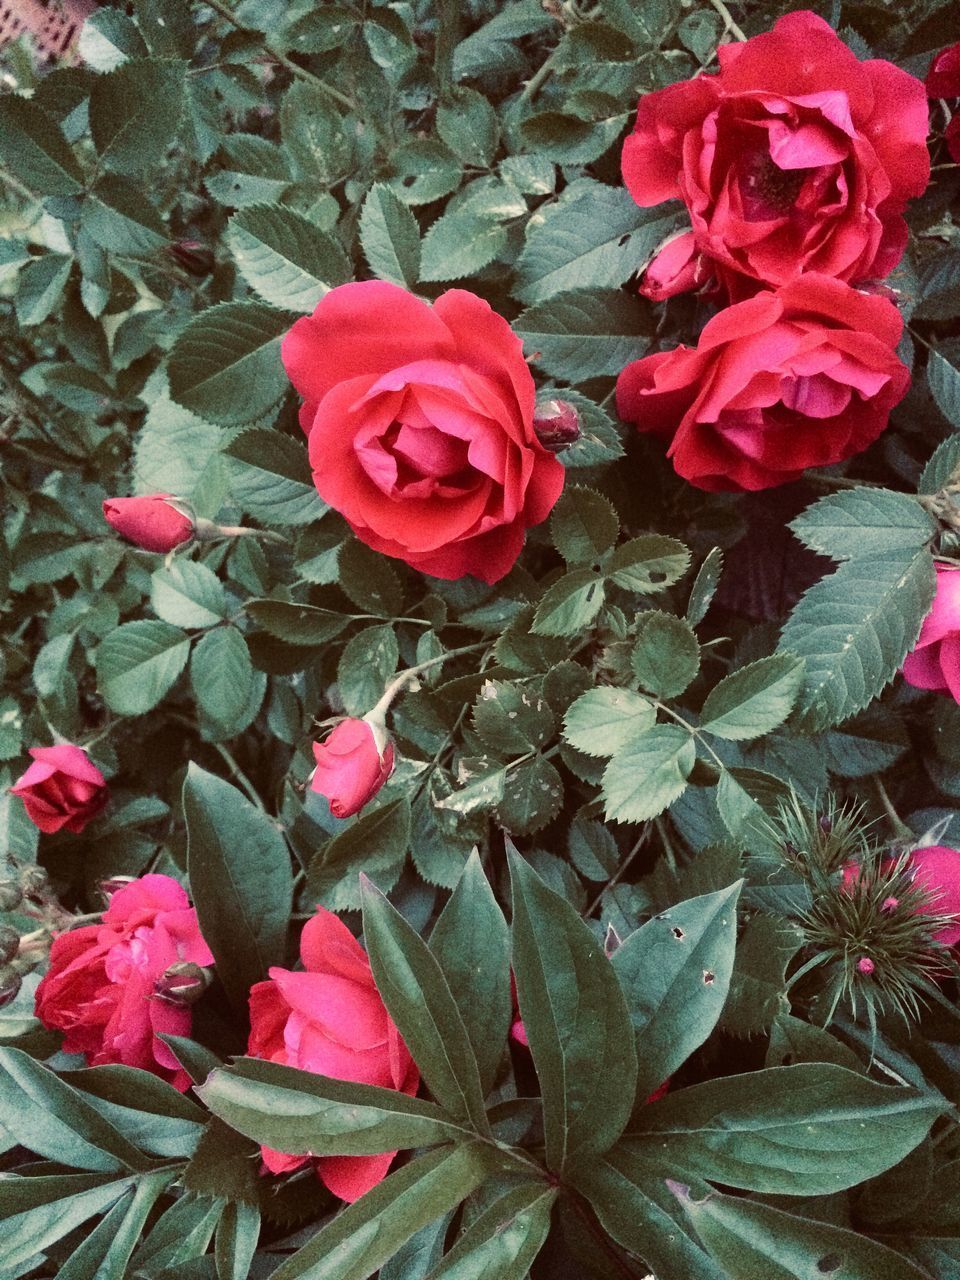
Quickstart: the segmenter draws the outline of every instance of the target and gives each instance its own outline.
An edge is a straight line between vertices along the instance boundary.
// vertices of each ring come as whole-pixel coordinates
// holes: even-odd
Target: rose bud
[[[533,425],[536,436],[543,447],[553,453],[558,453],[575,443],[581,435],[579,416],[575,408],[567,402],[562,400],[552,399],[537,406],[534,414]]]
[[[935,99],[960,98],[960,42],[942,50],[934,56],[927,74],[925,85],[929,97]]]
[[[394,766],[394,749],[383,728],[363,719],[350,718],[341,721],[324,741],[313,745],[316,766],[311,783],[312,790],[327,797],[331,812],[338,819],[354,815],[367,804],[389,778]]]
[[[103,504],[104,517],[110,525],[128,541],[144,550],[161,553],[169,552],[193,539],[196,529],[196,521],[188,505],[168,494],[156,494],[139,497],[106,499]]]
[[[28,751],[34,762],[9,790],[23,800],[28,817],[43,833],[54,833],[64,828],[78,834],[106,805],[109,795],[105,779],[81,747],[70,744],[62,744],[52,747],[32,748]]]
[[[0,924],[0,964],[7,964],[14,959],[18,952],[20,943],[20,933],[10,925]]]
[[[695,288],[707,275],[692,232],[685,232],[666,241],[648,266],[638,287],[638,292],[653,301],[661,301]]]
[[[215,263],[215,258],[212,250],[206,245],[196,240],[185,239],[170,245],[168,251],[181,268],[191,275],[197,278],[202,278],[212,273]]]
[[[178,1006],[187,1007],[197,1002],[203,995],[209,985],[210,976],[206,970],[192,962],[180,961],[170,966],[154,983],[154,995]]]
[[[1,969],[0,974],[0,1009],[12,1002],[19,993],[22,983],[20,976],[13,969]]]
[[[947,692],[960,704],[960,565],[950,565],[938,562],[936,566],[936,588],[931,610],[923,622],[915,648],[904,660],[903,675],[906,682],[917,688]]]
[[[22,901],[24,894],[19,884],[13,880],[0,882],[0,911],[10,911],[16,908]]]

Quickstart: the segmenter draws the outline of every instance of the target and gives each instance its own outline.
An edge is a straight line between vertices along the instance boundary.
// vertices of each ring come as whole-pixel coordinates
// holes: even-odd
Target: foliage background
[[[514,1195],[470,1240],[488,1250],[519,1213],[516,1256],[488,1259],[491,1276],[524,1275],[542,1239],[541,1274],[640,1274],[638,1254],[664,1279],[738,1274],[717,1240],[739,1232],[785,1277],[842,1252],[845,1276],[946,1276],[960,1266],[960,1167],[952,1109],[960,1099],[953,979],[929,993],[922,1029],[872,1004],[828,1012],[863,946],[859,937],[805,986],[785,985],[812,953],[798,922],[811,903],[809,878],[784,864],[769,822],[793,787],[807,810],[832,794],[862,804],[877,846],[940,826],[942,841],[960,843],[960,709],[893,680],[932,599],[932,549],[955,550],[956,505],[946,488],[960,461],[960,247],[954,222],[959,172],[934,139],[934,181],[909,212],[911,246],[894,278],[914,384],[877,446],[829,475],[762,496],[704,496],[677,481],[656,444],[621,429],[612,412],[613,378],[637,354],[692,340],[710,310],[693,297],[651,306],[628,283],[681,220],[673,207],[638,210],[619,183],[619,147],[641,93],[711,68],[726,24],[723,5],[605,0],[601,3],[208,4],[137,0],[102,8],[80,34],[80,64],[37,71],[26,47],[8,49],[0,111],[0,356],[4,517],[0,572],[4,633],[0,771],[11,782],[27,747],[58,734],[84,744],[111,781],[114,803],[82,836],[38,840],[18,801],[0,791],[2,844],[18,868],[40,859],[59,903],[93,911],[105,876],[159,870],[188,879],[218,961],[219,983],[197,1012],[194,1072],[245,1047],[245,991],[271,961],[293,961],[296,929],[318,900],[360,925],[360,869],[401,911],[414,970],[408,1040],[431,997],[421,942],[459,882],[467,930],[512,901],[502,831],[516,841],[533,906],[514,916],[513,959],[538,1071],[515,1048],[494,1065],[498,1138],[544,1157],[555,1182],[497,1182],[457,1145],[429,1178],[419,1247],[394,1238],[380,1274],[390,1280],[431,1276],[452,1218],[435,1186],[462,1190],[465,1230],[498,1197]],[[555,388],[582,413],[583,439],[565,454],[566,494],[498,586],[430,580],[361,546],[316,495],[278,350],[281,335],[333,285],[374,275],[433,297],[453,283],[475,290],[515,324],[545,395]],[[263,1214],[258,1276],[309,1239],[333,1207],[306,1178],[281,1186],[252,1178],[248,1124],[207,1095],[221,1122],[188,1098],[64,1061],[30,1015],[35,974],[0,1018],[10,1166],[23,1158],[24,1114],[43,1132],[1,1204],[25,1242],[3,1277],[36,1274],[240,1275]],[[703,1116],[668,1099],[695,1139],[674,1136],[668,1169],[635,1152],[602,1161],[601,1143],[561,1192],[584,1213],[547,1216],[558,1172],[550,1126],[580,1117],[604,1054],[648,1023],[644,989],[665,966],[671,940],[632,944],[618,988],[590,971],[607,1026],[574,1034],[571,1096],[549,1095],[551,1045],[535,1014],[588,981],[556,956],[631,937],[669,908],[699,930],[717,1005],[707,1015],[677,974],[668,1024],[640,1052],[640,1101],[661,1081],[716,1090],[737,1073],[810,1063],[822,1113],[807,1176],[737,1178],[732,1161],[704,1164]],[[391,718],[402,763],[370,812],[340,824],[304,785],[323,720],[368,711],[395,670],[474,645],[428,671]],[[117,542],[101,520],[105,496],[160,491],[188,497],[202,516],[274,530],[282,541],[242,538],[163,561]],[[883,56],[922,77],[935,50],[960,36],[954,4],[816,4],[860,57]],[[849,1097],[885,1158],[867,1181],[849,1153],[842,1193],[826,1195],[822,1147],[853,1073],[864,1079]],[[663,1190],[665,1175],[706,1192],[706,1179],[752,1193],[685,1207]],[[705,923],[741,877],[739,943]],[[754,35],[792,4],[733,4],[735,21]],[[789,1099],[780,1079],[746,1090],[773,1126]],[[158,1118],[159,1144],[136,1157],[111,1135],[142,1136],[145,1111]],[[367,1275],[307,1259],[278,1275]],[[633,1106],[622,1071],[599,1110]],[[417,1188],[381,1221],[416,1221]],[[920,1116],[920,1121],[880,1122],[884,1106]],[[512,1102],[538,1090],[546,1117]],[[212,904],[227,893],[230,910],[218,929]],[[680,1256],[654,1242],[680,1230]],[[870,1236],[900,1251],[877,1262]],[[130,1248],[108,1256],[120,1221]],[[505,940],[489,979],[504,979]],[[560,975],[536,986],[540,962]],[[870,1090],[900,1087],[896,1105]],[[677,1062],[653,1044],[682,1044]]]

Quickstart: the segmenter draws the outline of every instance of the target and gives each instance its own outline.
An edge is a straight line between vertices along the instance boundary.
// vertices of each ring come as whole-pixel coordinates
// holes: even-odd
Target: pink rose
[[[733,298],[748,295],[759,286],[777,286],[811,270],[849,282],[886,277],[902,256],[908,234],[902,215],[907,199],[922,193],[929,178],[927,99],[922,83],[886,60],[859,61],[822,18],[802,10],[781,17],[771,31],[744,42],[719,46],[720,72],[675,84],[641,97],[634,131],[623,148],[623,178],[633,197],[643,207],[678,197],[686,204],[697,245]]]
[[[923,689],[946,691],[960,704],[960,565],[937,563],[936,568],[936,588],[932,607],[923,624],[914,650],[906,657],[903,668],[903,675],[908,684]]]
[[[149,873],[114,892],[100,924],[81,927],[59,935],[52,945],[49,970],[36,991],[36,1015],[46,1027],[64,1032],[64,1051],[85,1055],[88,1066],[118,1063],[146,1070],[172,1083],[181,1092],[188,1088],[191,1081],[157,1033],[189,1036],[192,1018],[189,1008],[159,996],[167,970],[186,961],[202,967],[213,964],[213,957],[200,932],[197,917],[184,889],[169,876]]]
[[[314,743],[313,748],[316,765],[311,784],[312,790],[327,797],[333,817],[344,818],[354,815],[368,803],[390,777],[394,766],[394,747],[383,732],[377,733],[366,720],[351,718],[340,722],[322,743]]]
[[[490,584],[503,577],[518,558],[527,528],[544,520],[561,492],[564,468],[538,441],[533,426],[535,388],[517,336],[483,299],[463,290],[448,290],[432,306],[393,284],[369,281],[342,285],[327,293],[311,316],[298,319],[284,340],[282,351],[286,371],[305,401],[299,419],[307,435],[315,484],[321,497],[345,517],[359,538],[369,546],[436,577],[454,580],[470,573]]]
[[[925,83],[926,90],[930,98],[939,99],[950,99],[960,97],[960,43],[956,43],[942,50],[934,56],[928,71]]]
[[[183,511],[183,504],[167,493],[139,497],[107,499],[102,503],[105,520],[128,541],[145,550],[161,553],[165,553],[192,539],[195,532],[195,521]]]
[[[927,912],[958,917],[956,923],[946,925],[931,936],[947,947],[955,946],[960,940],[960,851],[942,846],[928,846],[913,849],[908,856],[906,868],[918,886],[925,891],[929,899],[922,909]],[[843,867],[842,888],[851,893],[853,884],[860,878],[860,867],[854,862]],[[883,910],[891,910],[899,906],[897,898],[888,898],[883,904]],[[888,873],[895,864],[891,858],[882,863],[881,872]]]
[[[864,449],[878,437],[909,384],[909,372],[894,353],[903,325],[897,309],[884,298],[861,293],[838,281],[811,273],[773,292],[764,292],[723,310],[705,325],[695,350],[684,346],[647,356],[628,365],[617,381],[617,407],[621,418],[669,440],[668,454],[677,473],[698,487],[711,491],[764,489],[798,479],[805,469],[838,462]]]
[[[78,834],[91,819],[101,812],[108,802],[109,794],[104,776],[81,747],[71,744],[28,749],[34,762],[9,790],[22,798],[29,818],[43,833],[54,833],[64,828]]]
[[[307,922],[301,938],[300,951],[305,973],[271,967],[269,980],[255,984],[250,993],[251,1029],[248,1054],[340,1080],[364,1083],[416,1095],[420,1074],[386,1009],[374,982],[367,955],[344,924],[332,913],[319,907],[316,916]],[[367,1156],[328,1156],[288,1155],[263,1147],[262,1156],[271,1173],[287,1172],[312,1160],[319,1177],[332,1193],[351,1203],[383,1179],[397,1151]]]

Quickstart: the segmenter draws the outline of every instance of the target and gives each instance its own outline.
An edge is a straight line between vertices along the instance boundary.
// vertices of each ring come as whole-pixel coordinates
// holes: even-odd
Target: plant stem
[[[872,780],[877,796],[885,812],[897,838],[913,838],[914,834],[899,817],[879,776],[875,776]]]
[[[449,651],[404,670],[392,681],[386,687],[383,694],[378,702],[365,718],[375,718],[382,719],[390,705],[407,681],[423,671],[454,657],[478,651],[489,647],[489,643],[484,641],[476,644]]]
[[[745,42],[748,38],[734,20],[723,0],[710,0],[711,4],[724,22],[724,34],[728,32],[731,34],[739,41]]]
[[[251,801],[263,812],[267,812],[265,807],[258,793],[229,750],[220,743],[212,743],[213,747],[222,757]]]
[[[648,821],[644,825],[640,835],[633,847],[613,875],[606,883],[583,913],[583,918],[589,918],[601,903],[604,895],[620,881],[634,859],[645,843],[652,824]]]

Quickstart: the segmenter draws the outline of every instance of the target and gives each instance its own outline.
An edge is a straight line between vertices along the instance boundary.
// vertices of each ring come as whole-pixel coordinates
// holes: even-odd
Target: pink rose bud
[[[552,453],[558,453],[575,443],[580,437],[580,420],[576,409],[565,400],[551,399],[537,406],[533,421],[534,432],[542,446]]]
[[[862,957],[857,963],[857,969],[860,974],[868,976],[874,973],[875,967],[873,960],[868,957]]]
[[[960,97],[960,42],[940,51],[932,60],[925,82],[927,93],[930,98],[943,99]]]
[[[703,281],[708,273],[704,268],[701,256],[697,251],[695,238],[692,232],[686,232],[665,242],[647,268],[638,289],[639,293],[653,301],[660,301],[691,290]]]
[[[54,833],[64,827],[77,834],[105,807],[109,794],[105,779],[81,747],[70,744],[63,744],[51,747],[29,749],[34,762],[9,790],[23,800],[28,817],[43,833]]]
[[[210,274],[213,270],[215,263],[214,255],[211,249],[200,241],[186,239],[177,242],[169,247],[169,253],[182,268],[191,275],[198,278],[202,278]]]
[[[313,748],[316,764],[311,784],[312,790],[327,797],[331,812],[338,819],[354,815],[368,803],[389,778],[394,766],[394,750],[383,729],[375,729],[367,720],[351,718],[340,722],[322,743],[314,743]]]
[[[168,552],[192,539],[196,529],[196,521],[184,503],[168,494],[157,494],[139,497],[106,499],[103,504],[104,517],[110,525],[128,541],[144,550],[161,553]]]
[[[178,1006],[187,1007],[196,1003],[203,995],[209,985],[210,977],[207,971],[193,962],[181,961],[168,967],[165,971],[154,983],[154,995]]]

